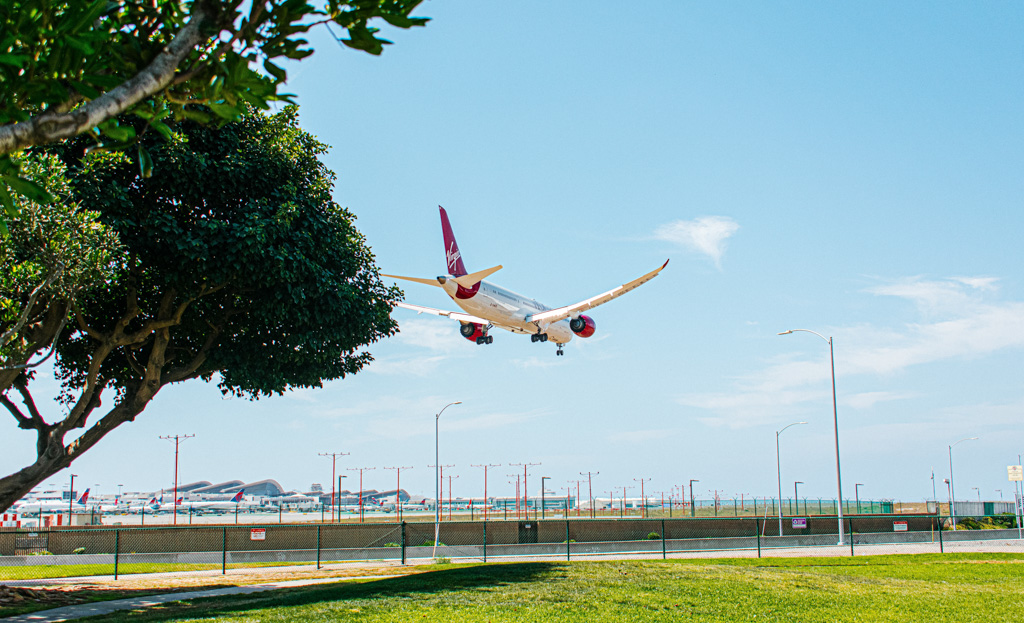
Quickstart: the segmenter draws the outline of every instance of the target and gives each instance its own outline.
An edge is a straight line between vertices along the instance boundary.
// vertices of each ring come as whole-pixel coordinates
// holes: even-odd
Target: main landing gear
[[[477,337],[475,341],[477,345],[489,344],[493,343],[493,336],[484,335]]]
[[[531,342],[544,342],[548,341],[548,335],[545,333],[536,333],[531,335]]]

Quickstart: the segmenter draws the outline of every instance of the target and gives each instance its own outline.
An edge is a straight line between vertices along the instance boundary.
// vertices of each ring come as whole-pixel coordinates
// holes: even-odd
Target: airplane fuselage
[[[469,314],[515,329],[524,334],[534,334],[541,330],[547,334],[549,340],[558,344],[564,344],[571,341],[573,334],[568,321],[562,320],[539,328],[536,324],[526,321],[531,315],[551,309],[536,300],[484,281],[471,294],[450,279],[442,286],[445,291],[459,307]]]

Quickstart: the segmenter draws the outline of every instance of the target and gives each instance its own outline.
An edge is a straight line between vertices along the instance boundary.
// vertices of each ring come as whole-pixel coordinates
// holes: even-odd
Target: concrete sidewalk
[[[386,579],[401,576],[381,576],[340,577],[308,579],[231,587],[217,589],[180,592],[67,606],[0,619],[0,623],[53,623],[112,613],[118,611],[140,609],[167,603],[202,598],[255,593],[286,588],[358,580]]]

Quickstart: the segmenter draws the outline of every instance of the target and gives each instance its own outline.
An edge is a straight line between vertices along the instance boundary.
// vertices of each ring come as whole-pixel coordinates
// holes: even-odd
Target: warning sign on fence
[[[797,529],[807,529],[807,518],[792,518],[792,528]]]
[[[893,525],[894,531],[908,531],[908,521],[894,521]]]
[[[262,528],[255,528],[251,530],[250,540],[255,541],[261,541],[266,539],[266,529]]]

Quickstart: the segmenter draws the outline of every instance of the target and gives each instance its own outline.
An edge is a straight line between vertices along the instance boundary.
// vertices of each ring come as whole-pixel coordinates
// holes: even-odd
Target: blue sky
[[[598,335],[572,342],[558,359],[554,347],[499,331],[486,348],[465,341],[452,321],[395,310],[402,334],[370,348],[377,362],[351,379],[261,402],[222,399],[215,387],[196,382],[164,390],[136,422],[120,427],[73,467],[76,474],[103,490],[166,487],[172,476],[173,448],[159,434],[196,433],[183,447],[181,481],[276,478],[291,489],[330,480],[330,463],[317,452],[346,451],[340,467],[369,467],[365,487],[393,487],[395,465],[415,467],[402,475],[403,486],[420,494],[433,490],[433,414],[453,400],[441,423],[442,463],[456,465],[455,495],[482,495],[482,472],[471,464],[493,463],[490,492],[510,493],[508,463],[531,462],[531,494],[544,475],[555,490],[593,469],[595,494],[651,477],[647,491],[663,491],[698,477],[697,495],[774,494],[775,431],[794,421],[809,421],[782,434],[783,492],[799,479],[807,497],[834,497],[835,477],[828,345],[811,334],[775,335],[788,328],[810,329],[834,337],[844,494],[907,500],[931,498],[931,468],[939,485],[948,472],[947,444],[976,435],[954,449],[958,498],[1013,496],[1005,469],[1024,449],[1024,263],[1021,258],[1024,186],[1024,9],[1018,3],[643,3],[643,11],[609,2],[462,2],[425,2],[417,13],[434,18],[423,30],[389,32],[394,44],[379,59],[342,49],[321,30],[313,57],[291,67],[289,90],[298,95],[303,126],[333,148],[325,161],[338,175],[335,199],[355,212],[384,272],[432,277],[444,268],[437,204],[446,206],[469,270],[504,264],[492,281],[557,307],[599,293],[672,260],[657,280],[593,312]],[[30,461],[31,439],[19,430],[0,439],[0,466],[7,474]],[[453,309],[440,290],[405,283],[408,302]]]

